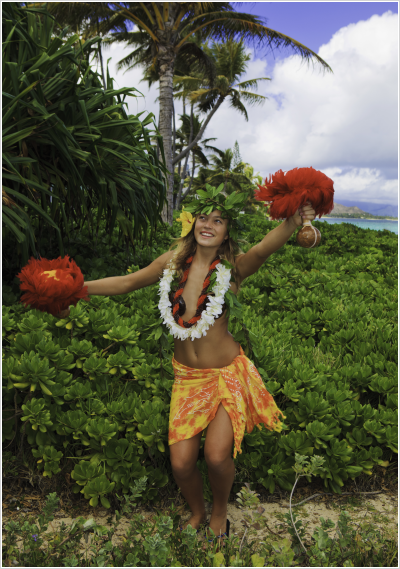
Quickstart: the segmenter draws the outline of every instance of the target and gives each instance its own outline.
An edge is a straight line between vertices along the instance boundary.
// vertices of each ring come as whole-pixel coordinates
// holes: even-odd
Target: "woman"
[[[169,445],[173,475],[192,512],[187,524],[197,529],[206,521],[201,475],[196,465],[202,433],[207,429],[204,451],[213,497],[212,511],[209,526],[218,538],[229,534],[229,522],[227,518],[227,504],[235,473],[231,452],[234,443],[234,458],[239,450],[246,426],[248,432],[263,423],[270,430],[282,430],[279,415],[283,416],[265,387],[257,371],[228,330],[228,320],[222,294],[226,288],[236,294],[241,281],[256,272],[269,256],[283,246],[304,220],[314,220],[315,212],[309,202],[268,234],[245,254],[237,254],[238,247],[231,234],[236,235],[235,226],[241,204],[232,207],[217,189],[209,188],[209,193],[200,191],[200,198],[189,204],[196,215],[192,218],[188,206],[179,219],[186,224],[176,250],[164,253],[145,268],[127,276],[111,277],[85,283],[89,295],[111,295],[125,294],[156,283],[162,278],[160,289],[161,298],[159,306],[165,322],[175,337],[173,362],[175,377],[172,393],[169,426]],[[231,263],[234,282],[230,282],[229,270],[218,261],[223,258]],[[179,284],[176,291],[171,291],[171,279],[175,275]],[[205,297],[211,290],[210,276],[218,272],[217,278],[212,276],[214,296]]]

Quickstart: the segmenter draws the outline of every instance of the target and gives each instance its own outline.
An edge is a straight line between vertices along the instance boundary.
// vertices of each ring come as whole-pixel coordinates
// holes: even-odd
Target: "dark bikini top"
[[[186,311],[186,304],[181,295],[178,302],[179,304],[178,313],[181,318]],[[216,320],[222,317],[227,307],[225,302],[224,301],[221,314],[217,317],[215,317],[215,321]],[[172,303],[176,291],[171,291],[169,295],[169,299]],[[208,303],[208,296],[205,302],[205,307]]]

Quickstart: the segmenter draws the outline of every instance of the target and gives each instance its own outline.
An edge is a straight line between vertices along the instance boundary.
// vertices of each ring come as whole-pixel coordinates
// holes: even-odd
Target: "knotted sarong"
[[[267,390],[256,368],[240,346],[240,353],[229,366],[221,368],[197,369],[188,367],[178,362],[173,357],[172,362],[175,374],[175,379],[172,389],[169,423],[169,445],[192,437],[205,429],[214,418],[221,402],[231,419],[234,435],[234,459],[238,452],[242,454],[241,445],[245,431],[251,433],[255,424],[261,430],[261,422],[269,430],[281,431],[282,425],[279,415],[286,418],[278,408],[273,398]]]

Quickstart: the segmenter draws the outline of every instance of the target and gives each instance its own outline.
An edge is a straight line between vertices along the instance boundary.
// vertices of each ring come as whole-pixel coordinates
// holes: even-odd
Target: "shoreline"
[[[372,220],[381,221],[388,221],[397,222],[398,224],[398,220],[392,219],[382,218],[384,219],[368,218],[349,218],[331,217],[326,217],[322,216],[321,219],[346,219],[359,220],[374,221]]]
[[[350,218],[330,217],[326,217],[322,216],[321,218],[315,218],[314,221],[320,221],[325,219],[350,220],[355,220],[376,221],[382,221],[380,222],[387,221],[399,223],[399,220],[390,219],[384,218],[385,219],[367,218]],[[285,219],[284,218],[277,220],[273,220],[271,217],[267,216],[269,221],[282,221]]]

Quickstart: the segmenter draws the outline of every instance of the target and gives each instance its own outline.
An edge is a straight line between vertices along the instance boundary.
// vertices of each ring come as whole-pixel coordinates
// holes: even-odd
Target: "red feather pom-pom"
[[[66,309],[71,305],[75,306],[80,299],[86,300],[90,300],[87,294],[87,286],[84,288],[84,278],[82,272],[75,262],[67,256],[51,260],[43,259],[37,260],[32,257],[17,276],[21,282],[20,289],[27,291],[21,297],[20,301],[23,303],[41,311],[50,313],[54,316]]]
[[[334,192],[333,185],[333,181],[323,173],[311,167],[295,168],[285,173],[281,169],[267,179],[266,177],[264,185],[258,185],[259,190],[255,190],[255,199],[259,201],[272,202],[270,208],[269,214],[272,219],[279,219],[288,218],[294,215],[297,209],[305,205],[307,201],[310,201],[316,213],[320,217],[331,212],[334,206],[333,199]]]

